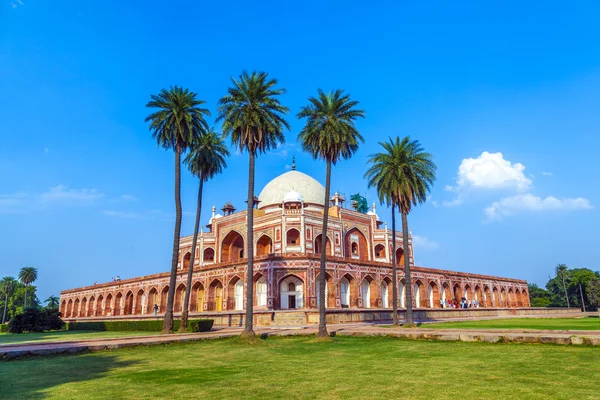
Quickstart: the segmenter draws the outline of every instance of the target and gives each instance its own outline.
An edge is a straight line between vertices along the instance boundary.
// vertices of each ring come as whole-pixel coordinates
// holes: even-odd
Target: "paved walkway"
[[[430,329],[421,327],[417,328],[393,328],[387,323],[359,323],[333,324],[328,326],[331,335],[348,336],[387,336],[414,339],[420,339],[473,342],[477,341],[494,343],[499,342],[567,344],[600,346],[600,331],[571,330],[567,331],[548,330],[484,329]],[[217,328],[209,332],[161,335],[149,336],[132,336],[120,338],[112,338],[77,340],[65,341],[0,345],[0,359],[11,359],[24,356],[87,352],[136,346],[186,342],[216,339],[238,336],[243,328]],[[257,335],[269,336],[309,335],[317,333],[317,325],[295,327],[255,327]],[[473,318],[452,319],[452,321],[465,320],[473,320]],[[477,319],[499,319],[497,317]],[[579,317],[585,315],[578,312]],[[430,322],[443,322],[441,321],[426,321]]]

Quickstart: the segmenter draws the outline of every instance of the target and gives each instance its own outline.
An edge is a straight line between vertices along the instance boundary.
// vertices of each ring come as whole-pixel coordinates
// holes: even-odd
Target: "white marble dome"
[[[304,200],[302,195],[293,189],[285,195],[283,201],[284,203],[291,202],[303,202]]]
[[[278,176],[269,182],[262,190],[258,197],[260,201],[259,208],[263,208],[268,206],[282,203],[288,194],[292,191],[296,192],[302,198],[305,203],[311,203],[323,205],[325,194],[325,188],[316,180],[308,175],[295,170],[292,170]]]

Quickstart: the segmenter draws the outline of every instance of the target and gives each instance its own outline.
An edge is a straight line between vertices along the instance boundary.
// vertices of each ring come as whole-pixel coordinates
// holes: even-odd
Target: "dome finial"
[[[296,170],[295,156],[292,156],[292,161],[291,168],[292,170]]]

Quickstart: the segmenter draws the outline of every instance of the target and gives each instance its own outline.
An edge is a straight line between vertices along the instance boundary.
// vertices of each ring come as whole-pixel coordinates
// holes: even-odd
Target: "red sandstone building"
[[[322,250],[327,253],[326,300],[330,312],[375,311],[385,312],[392,307],[391,252],[395,250],[398,267],[399,306],[405,307],[404,257],[408,257],[412,268],[413,305],[418,309],[440,308],[442,300],[466,298],[479,301],[480,308],[506,308],[529,307],[527,281],[414,266],[412,240],[409,235],[409,255],[403,254],[402,235],[397,232],[396,243],[392,243],[392,232],[378,218],[375,208],[365,214],[343,207],[344,199],[337,193],[332,195],[326,249],[321,249],[324,187],[311,177],[294,169],[275,178],[265,186],[255,201],[253,238],[246,238],[246,210],[239,212],[228,202],[223,208],[223,215],[217,214],[214,206],[207,232],[199,234],[197,249],[191,249],[192,236],[181,238],[180,257],[175,296],[175,313],[181,312],[186,288],[185,284],[192,251],[196,253],[191,291],[190,314],[200,313],[237,315],[238,322],[245,306],[245,279],[254,280],[254,305],[256,312],[291,309],[311,311],[318,309],[319,273],[319,255]],[[153,316],[155,303],[159,308],[159,315],[165,311],[168,288],[169,272],[63,291],[61,295],[61,311],[65,318],[103,318],[119,316]],[[249,239],[253,242],[255,258],[254,277],[246,277],[247,260],[244,254]]]

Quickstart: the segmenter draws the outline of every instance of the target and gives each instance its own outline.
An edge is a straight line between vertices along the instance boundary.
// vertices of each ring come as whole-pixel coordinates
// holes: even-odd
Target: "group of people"
[[[461,308],[479,308],[480,304],[477,299],[470,300],[472,299],[467,299],[463,297],[460,301],[453,299],[440,299],[440,304],[442,308],[456,308],[454,309]]]

